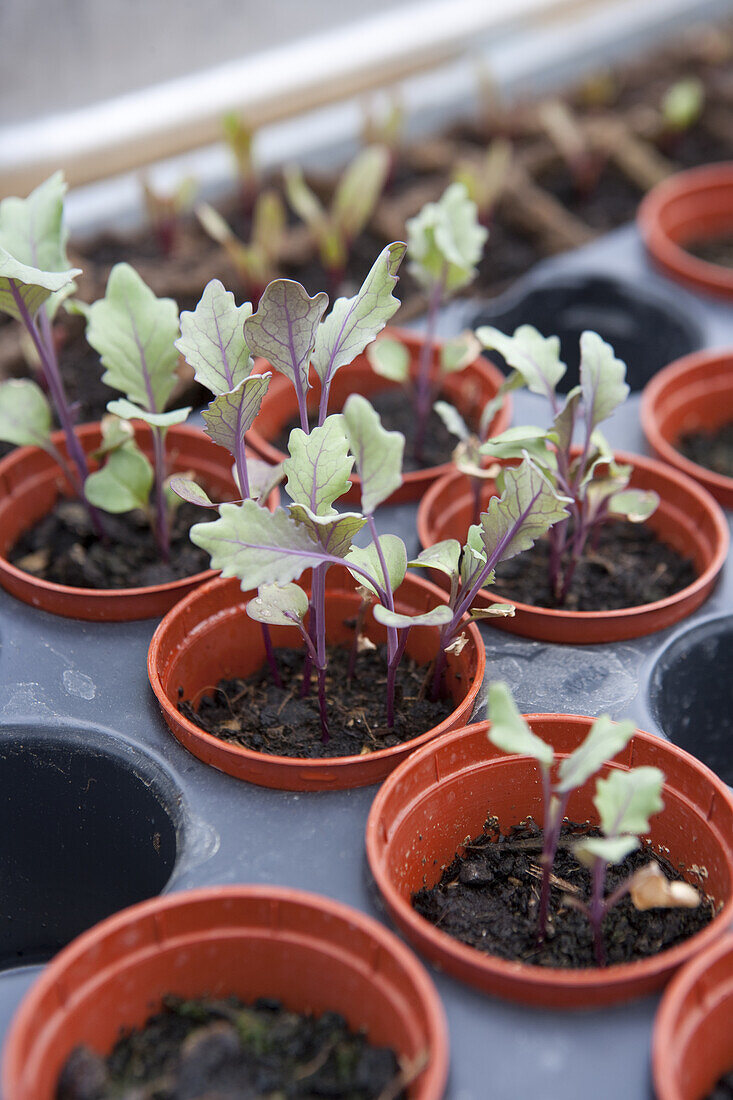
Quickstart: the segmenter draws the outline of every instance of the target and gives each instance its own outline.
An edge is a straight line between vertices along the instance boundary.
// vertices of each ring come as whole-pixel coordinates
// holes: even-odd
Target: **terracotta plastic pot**
[[[708,469],[686,458],[676,447],[677,442],[685,433],[699,431],[712,432],[733,421],[733,351],[702,351],[684,357],[672,363],[656,375],[644,389],[641,406],[641,422],[647,441],[661,459],[697,480],[726,507],[733,508],[733,479]]]
[[[514,618],[492,619],[492,626],[542,641],[576,644],[616,642],[649,634],[669,626],[685,617],[702,604],[710,593],[725,562],[729,543],[729,529],[723,512],[710,495],[690,478],[660,462],[642,456],[616,452],[617,461],[633,466],[630,485],[635,488],[656,491],[661,497],[659,507],[646,523],[663,541],[693,561],[698,576],[691,585],[664,599],[635,607],[608,611],[582,612],[541,608],[512,600],[516,610]],[[426,547],[446,538],[464,540],[473,518],[473,499],[468,478],[455,471],[438,482],[427,492],[418,509],[418,533],[422,546]],[[480,594],[477,605],[502,600],[500,583]],[[483,489],[483,502],[496,492],[493,483],[487,482]]]
[[[728,935],[698,955],[677,974],[666,990],[657,1014],[653,1033],[652,1056],[654,1087],[657,1100],[704,1100],[720,1077],[733,1068],[733,936]]]
[[[247,444],[258,454],[272,464],[279,464],[287,456],[270,442],[281,434],[287,425],[298,418],[297,398],[292,383],[282,374],[274,373],[254,426],[247,435]],[[484,356],[479,356],[461,372],[445,375],[441,389],[444,398],[456,406],[467,421],[476,421],[486,403],[494,397],[505,376]],[[380,392],[400,388],[398,384],[381,377],[372,370],[366,355],[362,354],[349,365],[338,369],[331,388],[330,412],[339,411],[350,394],[356,392],[371,400]],[[418,500],[432,483],[452,468],[449,462],[443,465],[405,473],[402,486],[388,499],[390,503]],[[392,329],[384,334],[404,342],[410,352],[412,377],[416,377],[419,355],[425,339],[420,335],[406,330]],[[508,397],[492,422],[489,434],[498,434],[508,428],[511,417],[511,403]],[[317,410],[320,393],[320,381],[312,374],[314,384],[308,395],[308,409]],[[353,488],[341,499],[347,501],[360,500],[359,479],[355,474],[352,478]],[[272,369],[264,359],[257,359],[254,370],[259,373]]]
[[[217,580],[187,597],[164,618],[153,636],[148,655],[148,676],[166,721],[175,737],[199,759],[237,778],[268,787],[291,790],[345,789],[379,782],[414,749],[442,733],[464,724],[469,718],[483,680],[486,653],[476,624],[467,624],[464,628],[469,640],[460,655],[449,654],[446,683],[457,708],[441,724],[401,745],[358,756],[304,759],[264,754],[220,740],[185,718],[177,709],[179,699],[197,699],[223,678],[247,677],[266,661],[260,625],[249,618],[244,607],[254,593],[242,593],[237,579]],[[343,567],[331,567],[327,575],[327,636],[331,644],[351,644],[353,624],[360,603],[352,576]],[[395,595],[396,610],[404,612],[423,612],[446,600],[439,588],[409,573]],[[438,628],[417,626],[410,631],[406,652],[420,664],[429,665],[437,652]],[[275,627],[270,631],[275,648],[302,646],[302,639],[293,628]],[[378,643],[384,642],[387,633],[368,612],[365,627],[368,637]]]
[[[35,577],[10,563],[6,556],[22,534],[50,512],[59,497],[76,495],[52,457],[38,448],[24,447],[13,451],[0,462],[0,584],[15,597],[42,610],[67,617],[95,621],[127,621],[161,616],[180,598],[217,574],[209,569],[192,576],[163,584],[129,589],[87,589],[61,585]],[[231,474],[232,460],[227,451],[213,443],[201,430],[183,425],[169,429],[166,441],[171,473],[191,471],[207,486],[212,498],[231,499],[237,492]],[[101,443],[101,430],[98,422],[80,426],[76,432],[87,455]],[[135,428],[136,440],[148,457],[153,458],[152,435],[148,427],[137,421]],[[63,432],[56,432],[52,437],[54,444],[66,458],[66,446]],[[279,495],[276,490],[268,503],[272,509],[278,504]]]
[[[661,182],[648,193],[639,207],[638,226],[647,248],[655,262],[669,276],[695,289],[729,298],[733,298],[733,269],[697,258],[685,250],[685,245],[733,233],[733,163],[720,163],[681,172]]]
[[[733,914],[733,795],[720,779],[692,756],[656,736],[636,730],[628,747],[602,770],[652,765],[665,771],[664,810],[651,820],[650,843],[664,852],[674,865],[687,868],[690,879],[721,905],[711,924],[688,940],[656,956],[626,964],[575,970],[533,966],[488,955],[462,944],[418,915],[410,903],[411,894],[426,885],[433,885],[466,839],[481,833],[488,814],[497,817],[504,833],[530,813],[541,825],[543,818],[541,782],[536,762],[529,757],[506,756],[487,740],[488,723],[484,722],[447,734],[416,752],[389,777],[376,796],[367,822],[366,843],[369,866],[394,921],[419,950],[446,972],[486,992],[533,1005],[569,1008],[602,1006],[650,993],[664,984],[676,969],[725,932]],[[553,714],[528,715],[532,730],[552,744],[560,759],[572,752],[586,736],[593,718]],[[597,821],[594,778],[571,796],[566,814],[571,821]]]
[[[429,1062],[408,1092],[412,1100],[441,1100],[449,1066],[447,1030],[441,1003],[425,969],[393,935],[364,915],[339,903],[308,893],[276,887],[237,886],[207,888],[156,899],[122,911],[77,938],[53,960],[27,995],[13,1020],[4,1051],[2,1081],[3,1100],[54,1100],[58,1075],[73,1047],[85,1043],[104,1055],[112,1049],[122,1029],[138,1028],[160,1007],[163,996],[174,993],[185,998],[239,996],[248,1002],[262,996],[279,998],[289,1009],[320,1014],[331,1009],[343,1014],[352,1028],[366,1027],[371,1042],[389,1046],[408,1061],[428,1052]]]

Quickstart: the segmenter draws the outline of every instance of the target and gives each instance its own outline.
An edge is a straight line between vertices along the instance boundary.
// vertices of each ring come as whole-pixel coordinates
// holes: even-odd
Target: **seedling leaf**
[[[529,391],[549,398],[553,395],[557,384],[566,372],[566,364],[560,360],[560,342],[558,336],[543,337],[532,325],[520,325],[511,337],[490,326],[483,326],[475,333],[485,348],[498,351],[504,358],[509,366],[520,373]]]
[[[251,353],[262,356],[277,370],[286,375],[293,383],[298,394],[305,394],[309,386],[309,365],[321,319],[328,304],[328,297],[323,291],[311,298],[300,283],[284,279],[276,279],[269,284],[262,295],[257,312],[244,322],[244,336]]]
[[[250,373],[253,362],[244,334],[244,323],[252,314],[251,303],[236,305],[233,293],[227,291],[218,279],[212,279],[207,285],[194,312],[184,311],[180,315],[181,335],[174,345],[193,369],[196,380],[216,395],[232,392]]]
[[[497,564],[514,556],[529,548],[557,522],[567,515],[565,498],[558,495],[542,473],[527,457],[519,467],[504,469],[505,488],[501,496],[491,498],[486,512],[482,513],[479,526],[482,543],[487,556]]]
[[[461,551],[460,543],[454,539],[448,539],[437,543],[425,549],[415,558],[409,561],[409,567],[432,568],[436,569],[450,577],[457,576]]]
[[[490,741],[505,753],[530,756],[538,762],[542,768],[548,769],[554,761],[553,748],[534,733],[518,710],[508,686],[504,681],[490,683],[488,691],[488,711],[491,724],[487,734]]]
[[[348,454],[348,440],[342,416],[337,414],[327,418],[322,426],[316,427],[308,434],[297,427],[291,431],[289,442],[289,456],[283,463],[283,469],[287,478],[286,491],[294,502],[305,505],[316,515],[328,515],[333,513],[332,503],[348,490],[354,459]]]
[[[108,401],[107,408],[109,413],[124,420],[139,419],[153,427],[162,428],[167,428],[184,422],[191,411],[191,406],[167,412],[150,412],[125,398]]]
[[[562,761],[559,767],[559,781],[556,789],[559,794],[568,792],[580,787],[605,763],[618,754],[628,743],[634,732],[634,723],[628,720],[616,723],[606,714],[602,714],[593,724],[583,743],[569,756]]]
[[[285,585],[267,584],[260,586],[257,596],[248,602],[246,606],[247,614],[253,619],[271,626],[281,626],[296,625],[304,619],[308,609],[308,596],[298,584],[290,583]]]
[[[390,158],[388,150],[383,145],[373,145],[361,151],[345,170],[335,190],[332,207],[332,217],[338,232],[349,242],[355,239],[362,231],[375,208],[385,184],[389,172]]]
[[[147,506],[154,479],[154,473],[151,464],[135,444],[128,444],[110,454],[103,468],[88,475],[84,485],[84,491],[87,501],[94,506],[114,514],[127,512],[137,508],[143,509]]]
[[[622,862],[630,852],[636,850],[640,845],[639,839],[635,836],[624,835],[609,837],[589,837],[576,843],[573,847],[573,853],[580,862],[587,866],[592,866],[598,858],[607,863],[617,864]]]
[[[397,535],[387,534],[380,537],[380,544],[387,568],[388,576],[385,580],[374,541],[364,548],[353,548],[346,556],[347,562],[359,566],[375,578],[383,589],[393,592],[398,588],[404,579],[407,566],[407,554],[404,542]],[[377,596],[376,589],[360,574],[352,573],[356,580]]]
[[[214,442],[226,448],[231,454],[236,454],[238,445],[244,438],[246,432],[250,429],[260,410],[262,400],[268,388],[271,377],[269,372],[263,375],[253,375],[243,380],[233,391],[219,394],[202,414],[206,426],[205,431]]]
[[[373,371],[383,377],[402,384],[408,382],[410,375],[410,356],[406,345],[399,340],[385,336],[369,345],[366,350],[367,358]]]
[[[410,260],[410,272],[423,287],[431,288],[441,284],[446,297],[469,285],[474,278],[488,232],[478,221],[476,204],[469,199],[466,187],[461,183],[451,183],[438,202],[427,203],[416,216],[406,222]]]
[[[379,416],[368,401],[359,394],[351,394],[344,405],[341,422],[345,428],[349,447],[355,459],[356,470],[361,480],[362,511],[368,516],[402,484],[402,464],[405,440],[401,432],[384,430]]]
[[[352,547],[353,539],[366,523],[366,518],[356,513],[347,512],[324,515],[316,515],[306,505],[294,503],[290,505],[290,515],[308,531],[311,537],[330,555],[340,558],[346,557]]]
[[[219,505],[212,502],[204,489],[193,480],[181,475],[175,475],[170,478],[168,483],[171,491],[184,501],[206,508],[217,508]]]
[[[67,288],[73,289],[73,279],[81,273],[81,269],[73,268],[60,272],[46,272],[32,266],[21,263],[0,246],[0,311],[7,313],[16,319],[22,320],[22,314],[10,288],[14,285],[28,313],[33,317],[52,294],[56,294]]]
[[[449,432],[463,442],[471,439],[471,433],[459,411],[453,406],[447,402],[441,400],[435,402],[433,406],[434,410],[440,417]]]
[[[440,347],[440,365],[442,373],[451,373],[461,371],[478,357],[481,351],[481,344],[472,332],[467,332],[447,340]]]
[[[609,417],[613,411],[623,403],[629,392],[629,387],[625,382],[626,366],[624,362],[616,358],[612,347],[593,331],[584,331],[580,338],[580,382],[587,426],[592,429]]]
[[[46,448],[49,444],[52,419],[51,407],[39,385],[30,379],[12,379],[0,384],[0,440],[19,446],[30,445]]]
[[[378,603],[374,608],[374,617],[376,621],[385,626],[401,629],[416,626],[442,626],[451,621],[453,614],[451,608],[446,605],[440,605],[427,612],[412,615],[394,612]]]
[[[653,491],[627,489],[620,492],[613,493],[608,500],[608,510],[610,514],[624,517],[631,522],[638,523],[646,521],[656,510],[660,501],[658,494]]]
[[[615,769],[605,778],[597,779],[594,803],[599,814],[601,826],[606,837],[624,834],[644,835],[649,829],[649,818],[664,808],[661,793],[664,782],[664,774],[659,768],[643,766],[624,771]]]

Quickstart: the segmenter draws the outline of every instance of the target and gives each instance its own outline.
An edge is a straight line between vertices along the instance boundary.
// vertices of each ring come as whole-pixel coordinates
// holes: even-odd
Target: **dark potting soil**
[[[541,872],[542,832],[530,817],[506,835],[500,834],[495,819],[488,819],[484,832],[461,848],[436,885],[413,894],[412,903],[418,913],[446,933],[484,953],[537,966],[580,968],[595,966],[592,928],[585,915],[566,903],[564,895],[574,895],[581,901],[590,900],[591,874],[572,856],[571,841],[584,835],[599,835],[599,830],[565,822],[553,870],[547,936],[541,948],[536,941]],[[715,915],[712,901],[706,898],[696,909],[661,909],[637,910],[627,895],[607,913],[602,927],[609,966],[652,956],[681,942],[705,927]],[[682,881],[684,877],[662,856],[643,846],[618,865],[607,867],[606,896],[635,871],[655,858],[669,880]]]
[[[422,462],[417,461],[414,454],[415,414],[412,402],[406,391],[399,387],[376,392],[370,395],[370,402],[379,415],[385,430],[402,432],[406,440],[403,465],[403,472],[416,471],[450,462],[458,441],[447,429],[443,421],[432,407],[426,428]],[[300,425],[300,418],[293,418],[274,441],[274,446],[286,452],[291,431]]]
[[[696,574],[692,561],[683,557],[674,549],[660,540],[648,526],[619,520],[602,525],[597,547],[589,549],[576,569],[569,593],[562,607],[567,610],[586,612],[622,609],[647,604],[674,594],[694,582]],[[540,607],[551,608],[558,606],[549,586],[548,575],[549,545],[546,539],[541,539],[529,550],[499,566],[496,572],[496,592],[508,599]]]
[[[728,1073],[724,1074],[717,1082],[713,1089],[707,1095],[703,1100],[733,1100],[733,1068]]]
[[[676,441],[675,446],[686,458],[710,470],[733,479],[733,422],[728,422],[712,432],[701,431],[688,433]]]
[[[148,519],[139,511],[116,515],[102,513],[102,519],[109,536],[108,543],[101,542],[93,531],[87,510],[78,500],[58,501],[52,512],[23,534],[9,554],[10,561],[23,570],[45,580],[74,587],[94,589],[129,588],[163,584],[193,575],[209,568],[209,555],[189,541],[188,531],[194,523],[210,521],[213,517],[209,510],[185,502],[177,510],[172,524],[170,561],[162,563]]]
[[[558,162],[545,169],[539,177],[540,184],[563,204],[566,209],[593,229],[604,232],[633,220],[642,195],[638,188],[615,165],[608,163],[602,167],[596,185],[586,192],[577,187],[564,163]]]
[[[386,663],[384,649],[368,650],[358,654],[354,679],[348,681],[349,650],[329,646],[326,685],[330,739],[323,743],[315,674],[308,697],[301,698],[304,660],[303,649],[276,649],[276,659],[283,686],[274,685],[268,663],[247,679],[220,680],[213,695],[203,697],[197,711],[193,701],[182,700],[178,705],[181,713],[201,728],[222,740],[266,754],[308,759],[358,755],[396,746],[417,737],[442,722],[455,708],[451,697],[432,700],[424,695],[429,670],[405,655],[398,671],[395,698],[395,726],[391,732],[386,727]]]
[[[713,238],[685,243],[683,249],[697,258],[712,264],[728,268],[733,268],[733,234],[724,234]]]
[[[343,1016],[329,1011],[318,1017],[290,1012],[275,1000],[259,999],[249,1006],[239,999],[187,1001],[169,996],[164,999],[164,1010],[150,1017],[142,1029],[123,1036],[105,1060],[87,1047],[77,1047],[68,1058],[57,1084],[56,1100],[158,1100],[265,1100],[276,1097],[303,1100],[330,1097],[342,1100],[377,1100],[384,1095],[397,1100],[406,1096],[397,1058],[391,1048],[370,1046],[364,1033],[350,1031]]]

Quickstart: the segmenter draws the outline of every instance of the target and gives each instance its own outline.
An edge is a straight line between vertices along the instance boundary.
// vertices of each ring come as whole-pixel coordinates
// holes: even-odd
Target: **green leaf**
[[[548,464],[547,430],[536,426],[528,425],[510,428],[482,444],[478,453],[497,459],[521,458],[526,453],[537,462],[544,466]]]
[[[612,347],[595,332],[585,330],[580,337],[580,379],[586,422],[591,429],[609,417],[613,411],[623,403],[628,395],[629,388],[625,381],[626,366],[624,362],[616,358]]]
[[[392,294],[397,282],[397,272],[407,248],[402,242],[394,242],[382,250],[355,297],[337,299],[329,315],[317,331],[312,359],[312,364],[323,384],[330,382],[337,369],[355,359],[384,327],[399,307],[400,301]]]
[[[481,345],[475,335],[471,332],[467,332],[444,341],[440,348],[440,368],[443,373],[452,373],[461,371],[476,359],[481,354]]]
[[[613,837],[590,837],[580,841],[573,845],[573,853],[578,860],[586,866],[592,866],[598,858],[606,863],[615,864],[621,863],[629,854],[640,846],[638,838],[634,836],[617,836]]]
[[[328,554],[343,559],[352,548],[353,539],[366,523],[366,518],[356,513],[346,512],[327,515],[316,515],[305,505],[294,503],[289,506],[291,516],[308,531],[311,536]]]
[[[52,419],[51,408],[41,388],[34,381],[26,379],[12,379],[0,384],[0,440],[19,446],[30,445],[46,448],[49,444]]]
[[[542,768],[548,769],[554,761],[554,753],[552,747],[534,734],[517,708],[508,685],[504,681],[490,683],[488,691],[488,713],[491,724],[487,734],[489,740],[501,750],[509,754],[526,755],[536,760]]]
[[[116,399],[108,402],[107,409],[113,415],[125,420],[139,419],[153,427],[162,428],[168,428],[185,422],[191,410],[191,406],[164,413],[151,412],[126,399]]]
[[[664,122],[669,129],[680,132],[690,128],[700,117],[703,111],[705,103],[705,86],[699,78],[694,76],[690,76],[676,81],[666,92],[662,100],[661,109]]]
[[[542,473],[530,459],[525,459],[519,467],[504,469],[505,487],[501,497],[491,497],[487,510],[480,517],[480,535],[487,557],[497,564],[510,558],[528,549],[557,522],[567,516],[566,499],[558,495]]]
[[[100,422],[102,434],[102,441],[100,445],[90,456],[97,461],[108,454],[135,440],[135,433],[133,425],[127,420],[108,412]]]
[[[461,549],[460,543],[454,539],[448,539],[437,543],[425,549],[415,558],[408,562],[409,567],[433,568],[452,578],[458,574]]]
[[[281,508],[272,514],[250,499],[241,504],[221,504],[219,519],[194,525],[189,533],[192,541],[210,554],[212,568],[221,570],[223,577],[239,577],[243,590],[255,589],[264,584],[286,584],[299,578],[303,571],[334,560],[311,536],[308,530]]]
[[[567,453],[571,447],[578,406],[581,398],[581,388],[577,386],[568,392],[564,405],[555,418],[553,424],[557,445],[560,452]]]
[[[305,394],[309,386],[309,365],[323,314],[328,304],[328,297],[323,291],[311,298],[300,283],[285,279],[275,279],[266,288],[261,298],[257,312],[245,321],[244,329],[245,339],[252,354],[262,356],[276,369],[291,379],[298,393]]]
[[[202,414],[206,426],[205,431],[213,441],[235,454],[239,444],[244,438],[259,413],[263,397],[267,390],[272,376],[269,372],[263,375],[253,375],[245,379],[232,391],[217,395]]]
[[[382,625],[399,629],[409,628],[413,626],[443,626],[452,620],[453,613],[449,605],[439,605],[427,612],[412,615],[394,612],[378,603],[373,612],[375,620]]]
[[[353,241],[362,231],[372,215],[383,189],[389,172],[390,158],[388,150],[383,145],[373,145],[362,150],[346,168],[335,190],[331,210],[332,220],[339,234],[349,242]]]
[[[395,592],[404,579],[407,566],[407,552],[403,540],[394,534],[380,535],[379,542],[386,565],[388,577],[385,579],[376,546],[374,542],[363,548],[353,548],[346,556],[346,561],[363,569],[376,579],[383,589]],[[355,579],[376,595],[378,595],[374,586],[358,573],[351,572]]]
[[[517,328],[511,337],[490,326],[483,326],[477,330],[476,335],[486,349],[498,351],[510,367],[517,371],[524,379],[524,383],[530,391],[549,398],[553,395],[557,384],[566,372],[566,364],[560,360],[560,342],[558,336],[543,337],[532,325],[522,325]]]
[[[22,264],[47,272],[66,272],[70,266],[66,250],[68,232],[63,223],[64,202],[67,186],[62,172],[58,171],[40,185],[25,199],[10,196],[0,202],[0,246]],[[75,288],[73,281],[69,281],[64,288],[49,297],[46,304],[49,317],[53,317],[59,305]]]
[[[569,756],[562,761],[559,767],[559,780],[556,790],[560,795],[581,787],[605,763],[613,758],[627,745],[636,729],[632,721],[613,722],[608,714],[603,714],[595,721],[582,744]]]
[[[471,283],[477,272],[476,268],[489,232],[479,224],[476,204],[469,199],[465,184],[452,183],[438,202],[427,203],[417,215],[406,222],[410,261],[410,272],[422,286],[430,289],[442,284],[444,296],[448,297]]]
[[[380,418],[367,399],[358,394],[351,394],[344,405],[341,422],[345,427],[349,447],[355,459],[356,470],[361,480],[362,511],[368,516],[402,484],[402,466],[405,438],[400,432],[387,430],[382,427]]]
[[[461,560],[461,582],[464,587],[469,586],[486,564],[487,559],[482,540],[482,530],[480,526],[474,524],[469,530],[466,544],[464,545]],[[484,588],[494,583],[496,572],[492,570],[483,583]]]
[[[327,214],[322,204],[305,180],[302,170],[299,166],[291,164],[286,166],[283,172],[283,176],[287,200],[292,209],[302,221],[319,235],[327,221]]]
[[[196,380],[216,395],[231,392],[251,373],[253,362],[244,334],[244,323],[252,314],[251,303],[236,305],[233,293],[227,291],[218,279],[212,279],[207,285],[194,312],[184,311],[180,315],[181,335],[174,345],[193,369]]]
[[[169,480],[169,486],[172,492],[182,500],[196,505],[200,507],[211,508],[219,508],[218,504],[212,502],[205,490],[192,479],[179,475],[174,475]]]
[[[623,517],[629,521],[635,523],[645,522],[656,510],[660,502],[660,498],[656,492],[631,489],[627,489],[620,492],[613,493],[608,500],[607,506],[610,514]]]
[[[308,609],[308,597],[302,588],[296,584],[290,583],[285,585],[271,585],[267,584],[260,586],[257,596],[248,602],[246,606],[247,614],[253,619],[271,626],[281,626],[296,625],[304,619]]]
[[[81,274],[81,269],[73,268],[60,272],[47,272],[32,266],[21,263],[0,246],[0,311],[8,314],[18,320],[22,320],[21,311],[13,295],[12,288],[14,286],[29,314],[34,317],[38,310],[53,294],[57,294],[67,288],[73,289],[75,276]]]
[[[284,479],[284,473],[282,463],[274,466],[262,460],[247,455],[247,468],[251,498],[261,501],[265,500],[276,486]],[[233,471],[236,481],[236,466]]]
[[[392,381],[403,384],[409,380],[410,374],[410,354],[405,344],[395,338],[384,336],[370,344],[366,350],[367,358],[372,369],[375,373]]]
[[[471,619],[476,620],[499,618],[514,617],[516,609],[512,604],[498,602],[484,607],[477,606],[470,609],[469,614]]]
[[[348,490],[354,461],[348,452],[348,442],[343,418],[337,414],[326,418],[323,426],[315,427],[308,435],[299,428],[291,430],[288,447],[289,456],[283,463],[283,469],[287,478],[286,491],[294,502],[305,505],[316,515],[328,515],[333,513],[333,502]]]
[[[510,393],[522,387],[524,383],[522,375],[516,371],[512,371],[500,386],[495,396],[486,403],[480,417],[478,434],[480,439],[485,438],[495,417],[504,404],[506,396]]]
[[[460,440],[465,441],[471,438],[471,433],[459,411],[453,406],[447,402],[441,400],[434,403],[433,408],[440,417],[449,432]]]
[[[176,370],[178,355],[175,344],[179,332],[177,304],[170,298],[158,298],[129,264],[119,263],[113,267],[108,279],[105,296],[87,309],[87,340],[100,355],[105,371],[102,381],[125,394],[130,401],[152,413],[162,412],[177,382]]]
[[[138,508],[143,509],[147,506],[154,479],[154,472],[150,463],[143,453],[133,444],[129,444],[110,454],[103,468],[87,477],[84,486],[84,490],[87,501],[94,506],[112,514],[123,513]]]
[[[626,770],[614,769],[608,776],[597,780],[594,802],[599,815],[602,830],[606,836],[613,837],[623,834],[642,835],[649,832],[649,818],[662,810],[664,805],[661,795],[664,783],[664,773],[656,767],[642,766]]]

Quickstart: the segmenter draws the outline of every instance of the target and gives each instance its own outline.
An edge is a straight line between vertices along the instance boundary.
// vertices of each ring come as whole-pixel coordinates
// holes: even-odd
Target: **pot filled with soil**
[[[455,440],[434,410],[428,425],[423,465],[418,463],[411,451],[414,434],[414,414],[411,402],[403,386],[384,377],[373,370],[365,353],[334,375],[329,406],[330,411],[340,411],[349,395],[355,393],[365,396],[381,416],[383,425],[390,430],[399,430],[406,438],[403,484],[389,498],[390,503],[418,500],[435,480],[448,471]],[[255,424],[246,437],[252,450],[267,461],[276,464],[284,460],[291,428],[300,426],[297,395],[290,381],[281,374],[274,374]],[[503,379],[501,373],[485,356],[479,355],[459,372],[444,375],[441,382],[440,398],[456,406],[467,423],[477,430],[482,410],[495,397]],[[410,378],[416,379],[424,337],[405,330],[389,330],[387,335],[403,344],[410,354]],[[504,431],[511,419],[511,404],[507,398],[487,429],[489,435]],[[308,391],[308,408],[314,412],[318,407],[320,389],[317,378],[313,377],[314,386]],[[347,502],[359,498],[359,477],[352,477],[353,487],[343,499]],[[440,343],[436,340],[433,356],[433,375],[437,378]],[[261,374],[271,368],[264,360],[257,360],[254,369]]]
[[[660,1100],[723,1100],[733,1092],[733,1057],[730,1041],[733,1012],[733,936],[727,935],[694,958],[677,974],[666,990],[656,1016],[652,1046],[652,1060],[655,1095]]]
[[[509,756],[488,741],[489,722],[452,732],[417,751],[392,774],[377,794],[368,819],[366,840],[369,865],[392,918],[413,943],[444,971],[485,991],[518,1001],[545,1006],[590,1008],[643,995],[663,985],[673,971],[724,932],[733,910],[733,854],[729,840],[733,817],[733,798],[723,783],[693,757],[657,737],[635,730],[624,748],[598,771],[605,781],[619,772],[660,770],[662,811],[654,815],[640,848],[608,872],[606,902],[610,901],[622,875],[634,873],[633,860],[656,863],[665,880],[683,879],[697,888],[703,898],[696,908],[636,911],[628,895],[605,914],[600,933],[606,964],[598,967],[595,940],[587,911],[593,886],[573,853],[579,835],[588,845],[597,836],[599,816],[590,780],[566,794],[557,825],[556,854],[548,881],[549,914],[542,939],[537,935],[545,821],[542,770],[529,754]],[[551,746],[547,783],[557,784],[565,760],[586,740],[594,720],[576,715],[528,715],[530,732]]]
[[[546,540],[539,540],[531,550],[499,566],[494,587],[481,593],[478,602],[491,603],[500,598],[512,602],[516,615],[496,620],[495,625],[514,633],[544,641],[581,644],[619,641],[648,634],[677,622],[702,604],[712,590],[726,558],[730,535],[724,514],[710,495],[690,478],[651,458],[616,452],[615,462],[632,466],[629,488],[658,494],[659,506],[643,524],[617,519],[601,526],[598,541],[577,567],[565,603],[558,607],[548,581],[549,549]],[[475,497],[470,478],[454,470],[428,490],[418,509],[418,535],[424,548],[449,537],[464,541],[470,525],[476,522]],[[496,490],[490,480],[481,486],[481,506],[485,508]]]
[[[483,680],[486,653],[477,626],[465,625],[466,642],[460,652],[448,653],[443,685],[437,697],[432,697],[433,664],[438,652],[438,627],[418,626],[411,628],[396,680],[396,713],[392,729],[387,726],[385,704],[387,677],[384,649],[387,632],[365,608],[353,577],[344,567],[332,566],[326,577],[326,633],[329,645],[329,671],[325,682],[329,735],[325,741],[314,687],[303,695],[305,640],[290,626],[272,626],[267,629],[280,684],[275,683],[262,625],[247,615],[246,605],[257,593],[243,593],[236,579],[217,580],[184,600],[165,617],[153,636],[148,657],[148,675],[165,720],[175,737],[198,758],[238,778],[266,786],[292,790],[348,788],[379,782],[414,748],[469,718]],[[409,573],[395,593],[395,611],[413,616],[446,602],[439,588]]]
[[[184,595],[214,575],[205,553],[190,543],[188,532],[191,524],[212,518],[209,511],[186,502],[176,510],[172,534],[170,562],[162,562],[149,524],[141,512],[104,517],[112,531],[107,544],[98,538],[82,505],[74,498],[74,488],[51,456],[38,448],[24,447],[14,451],[0,462],[0,532],[0,583],[18,599],[52,613],[80,619],[123,621],[162,615]],[[228,453],[196,428],[178,425],[168,429],[167,448],[170,473],[195,473],[215,498],[230,499],[237,494]],[[88,424],[74,430],[85,455],[90,456],[103,442],[100,424]],[[134,440],[150,460],[154,447],[151,428],[137,421]],[[60,431],[51,438],[63,457],[67,458],[65,435]],[[276,491],[269,501],[273,507],[278,503]],[[98,464],[90,462],[92,472]]]
[[[656,376],[645,389],[641,406],[641,422],[647,441],[659,457],[699,482],[726,507],[733,507],[733,360],[730,353],[718,351],[702,351],[673,362]]]
[[[722,163],[691,169],[663,181],[649,193],[640,205],[638,216],[638,226],[651,257],[670,277],[695,289],[730,299],[733,295],[733,163]]]
[[[7,1100],[49,1100],[87,1096],[90,1080],[98,1084],[97,1097],[113,1097],[126,1087],[152,1089],[156,1095],[201,1095],[201,1088],[232,1096],[273,1094],[296,1087],[300,1096],[347,1095],[362,1098],[388,1096],[438,1100],[443,1095],[448,1065],[447,1031],[442,1007],[426,971],[394,936],[356,911],[317,895],[276,887],[238,886],[201,889],[134,906],[97,925],[61,952],[29,993],[16,1016],[4,1049],[3,1094]]]

